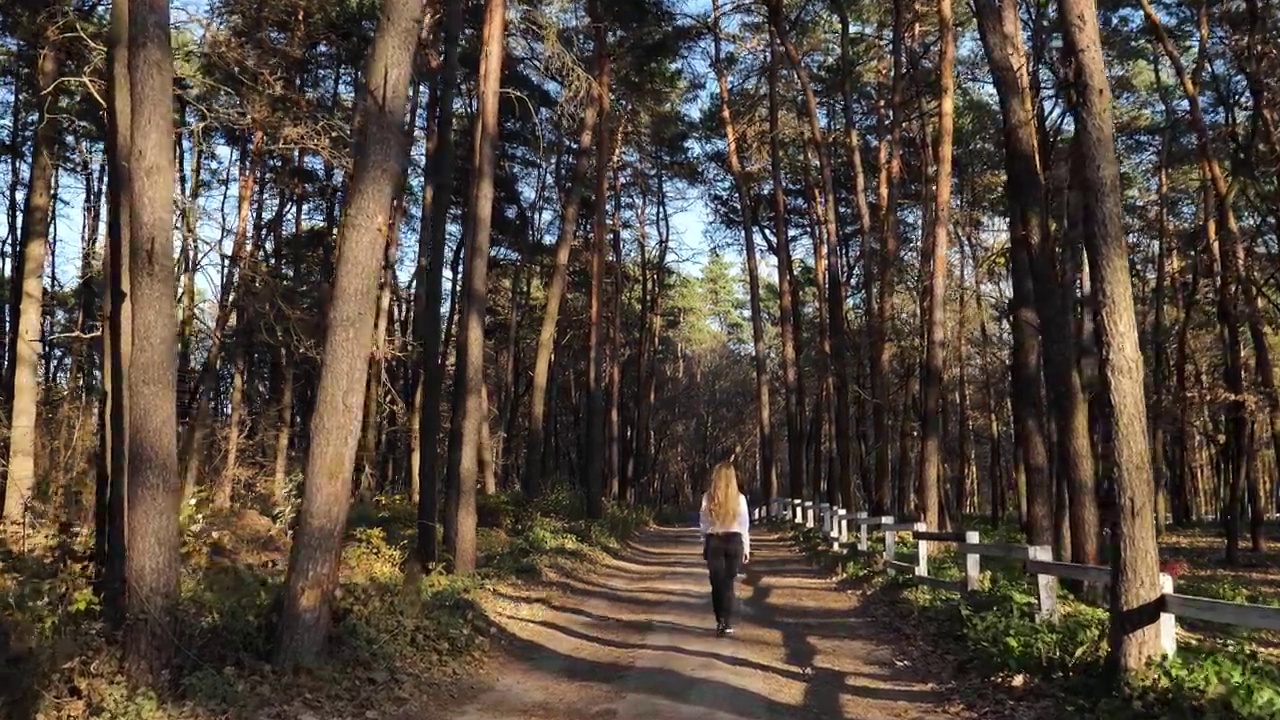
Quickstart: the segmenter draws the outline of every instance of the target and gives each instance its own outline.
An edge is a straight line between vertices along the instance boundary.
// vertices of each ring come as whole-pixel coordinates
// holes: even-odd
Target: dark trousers
[[[704,550],[704,556],[708,565],[714,611],[718,622],[730,624],[732,620],[734,600],[734,582],[741,566],[743,555],[743,543],[741,533],[707,534]]]

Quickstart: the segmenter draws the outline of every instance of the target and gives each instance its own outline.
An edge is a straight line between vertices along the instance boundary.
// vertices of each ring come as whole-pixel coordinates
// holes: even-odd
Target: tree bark
[[[1014,402],[1017,443],[1023,455],[1027,474],[1028,500],[1028,535],[1034,544],[1051,544],[1053,535],[1052,513],[1054,490],[1045,438],[1047,428],[1040,391],[1040,373],[1042,356],[1045,368],[1074,376],[1074,362],[1061,363],[1052,356],[1063,351],[1061,335],[1066,334],[1066,352],[1071,352],[1069,326],[1049,327],[1058,322],[1058,284],[1051,281],[1052,265],[1047,272],[1048,251],[1044,251],[1047,227],[1044,211],[1044,183],[1037,145],[1037,130],[1016,4],[977,0],[975,6],[982,43],[995,79],[1002,112],[1006,151],[1006,192],[1011,211],[1011,269],[1014,287]],[[1076,417],[1064,419],[1062,412],[1058,414],[1059,437],[1075,426]],[[1066,379],[1058,377],[1050,383],[1050,395],[1058,392],[1053,386]],[[1047,347],[1041,350],[1036,333],[1042,333]],[[1082,537],[1097,534],[1092,528]]]
[[[277,409],[277,422],[274,447],[274,464],[272,490],[272,496],[278,508],[285,506],[288,488],[289,449],[294,407],[294,369],[289,360],[289,351],[283,346],[277,350],[277,368],[281,378]]]
[[[955,82],[954,78],[955,44],[951,0],[938,0],[937,6],[941,47],[938,73],[940,84],[936,176],[932,225],[932,275],[928,291],[927,332],[922,384],[922,425],[921,456],[917,489],[919,506],[917,516],[931,528],[939,528],[939,481],[941,474],[942,428],[940,422],[940,406],[943,387],[943,353],[951,194],[952,150]]]
[[[590,161],[590,149],[600,114],[597,95],[588,105],[580,128],[574,166],[568,181],[568,188],[562,208],[560,230],[554,252],[553,266],[536,349],[530,396],[530,416],[525,445],[524,491],[529,497],[537,496],[541,491],[545,466],[543,462],[545,438],[547,391],[557,326],[568,278],[568,263],[578,224],[578,217],[585,188],[585,180]]]
[[[383,0],[366,71],[367,94],[361,106],[347,204],[339,226],[339,247],[316,400],[312,415],[302,506],[291,553],[274,662],[282,670],[313,663],[322,649],[330,624],[330,605],[338,580],[338,562],[349,508],[350,484],[359,437],[364,382],[367,377],[385,236],[395,192],[402,187],[408,140],[404,123],[412,65],[422,22],[422,4],[408,0]]]
[[[1228,392],[1234,397],[1227,409],[1228,440],[1230,456],[1228,504],[1224,516],[1227,526],[1227,564],[1238,563],[1239,514],[1242,479],[1246,471],[1248,422],[1246,405],[1244,401],[1243,348],[1241,333],[1240,301],[1243,296],[1248,309],[1252,287],[1244,277],[1244,261],[1243,242],[1232,202],[1233,194],[1212,149],[1208,127],[1203,114],[1198,88],[1182,62],[1180,55],[1165,31],[1149,0],[1138,0],[1156,40],[1172,65],[1188,103],[1191,126],[1197,137],[1197,148],[1203,168],[1208,177],[1225,230],[1226,247],[1220,251],[1219,318],[1224,326],[1227,346],[1224,374]],[[1203,8],[1199,19],[1203,52],[1208,34],[1207,17]],[[1261,347],[1269,368],[1269,354],[1264,340]],[[1259,326],[1255,335],[1265,335]]]
[[[1126,674],[1138,672],[1160,654],[1157,615],[1143,612],[1160,598],[1158,553],[1152,516],[1154,483],[1148,441],[1143,362],[1140,350],[1121,201],[1122,195],[1114,135],[1111,92],[1103,57],[1096,5],[1090,0],[1059,0],[1068,53],[1075,60],[1077,97],[1073,112],[1079,137],[1085,187],[1094,218],[1094,232],[1085,234],[1097,284],[1099,332],[1105,378],[1113,414],[1117,520],[1113,532],[1112,605],[1109,660],[1114,669]]]
[[[23,526],[36,488],[36,448],[43,330],[44,274],[49,245],[59,124],[50,106],[58,100],[54,86],[59,76],[61,58],[56,39],[47,37],[38,51],[36,79],[41,99],[31,157],[28,191],[23,208],[21,239],[22,252],[16,259],[14,279],[21,278],[13,329],[15,352],[9,378],[11,385],[8,394],[10,400],[8,450],[3,483],[3,522],[15,527]]]
[[[777,42],[771,37],[768,77],[769,144],[774,228],[774,246],[778,267],[779,299],[779,320],[781,339],[788,447],[788,470],[789,492],[792,499],[802,499],[805,482],[805,436],[802,416],[804,411],[799,374],[790,246],[785,189],[782,173],[779,120]],[[775,34],[770,26],[771,36]]]
[[[843,281],[839,265],[838,237],[839,233],[833,174],[829,149],[822,129],[816,95],[798,52],[787,34],[780,0],[770,0],[769,7],[770,22],[787,59],[800,84],[805,100],[806,115],[820,166],[822,198],[820,218],[823,222],[826,249],[825,266],[826,274],[827,320],[832,349],[826,365],[828,379],[834,386],[834,402],[837,481],[842,500],[846,507],[853,507],[853,467],[851,418],[847,370],[849,363]]]
[[[447,534],[455,573],[468,574],[476,570],[476,503],[477,483],[481,480],[480,453],[482,424],[487,422],[484,393],[484,320],[487,309],[487,282],[499,137],[499,93],[505,48],[506,0],[486,0],[479,71],[479,106],[473,145],[473,172],[468,210],[465,263],[455,371],[455,418],[459,457],[451,473],[456,479],[449,488],[450,513],[454,519],[451,533]]]
[[[132,344],[132,319],[128,253],[131,210],[130,206],[129,157],[131,153],[131,109],[128,58],[129,2],[114,2],[111,7],[107,54],[109,106],[107,134],[108,189],[107,240],[103,261],[107,298],[104,308],[104,419],[101,475],[97,487],[97,549],[101,570],[100,586],[106,620],[117,630],[124,619],[126,554],[125,508],[129,442],[128,370]]]
[[[582,474],[586,481],[587,513],[590,518],[602,518],[604,511],[604,446],[605,404],[603,384],[602,321],[602,297],[605,259],[609,149],[610,60],[607,45],[608,30],[598,0],[588,0],[588,12],[594,31],[594,51],[596,67],[596,89],[600,113],[600,124],[596,139],[596,158],[595,213],[590,260],[590,292],[588,302],[588,341],[586,449]]]
[[[882,202],[880,231],[881,241],[872,345],[871,380],[874,395],[873,416],[873,434],[877,448],[875,464],[875,496],[871,514],[887,514],[893,501],[893,490],[890,457],[892,445],[889,441],[889,406],[890,400],[889,367],[894,348],[889,337],[889,324],[893,314],[893,275],[898,253],[898,227],[897,208],[902,171],[901,158],[902,99],[905,74],[903,51],[905,28],[906,0],[894,0],[891,52],[892,56],[888,129],[881,141],[888,144],[888,150],[882,153]]]
[[[731,110],[728,77],[723,65],[719,0],[713,0],[713,67],[717,77],[719,93],[719,115],[726,138],[728,166],[737,190],[747,267],[755,369],[757,410],[756,414],[759,443],[760,483],[766,504],[777,494],[777,480],[774,462],[774,445],[770,415],[769,380],[761,304],[759,275],[754,236],[754,224],[752,200],[740,157],[738,133]]]
[[[175,174],[172,101],[173,61],[170,43],[169,6],[166,0],[131,0],[128,15],[128,61],[131,109],[130,176],[147,178],[147,182],[130,187],[129,269],[132,313],[132,353],[129,360],[128,389],[129,396],[126,555],[126,621],[124,640],[127,673],[138,683],[155,683],[163,679],[171,667],[180,560],[179,512],[182,488],[178,474],[176,389],[177,321],[174,311],[173,204]]]
[[[432,170],[423,189],[423,208],[419,232],[417,271],[419,275],[415,293],[414,331],[420,345],[418,351],[422,367],[415,415],[417,419],[417,507],[416,560],[424,571],[439,561],[439,445],[444,368],[442,358],[444,328],[440,313],[443,296],[444,261],[447,244],[448,213],[452,203],[454,183],[454,104],[459,72],[459,39],[462,23],[462,0],[447,0],[444,9],[443,32],[443,62],[433,102],[437,109],[429,155]]]

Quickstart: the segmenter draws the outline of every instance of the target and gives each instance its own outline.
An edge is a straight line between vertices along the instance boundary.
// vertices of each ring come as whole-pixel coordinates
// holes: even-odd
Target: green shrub
[[[477,500],[483,522],[477,533],[480,573],[464,579],[435,571],[412,583],[404,577],[416,530],[416,508],[402,499],[379,499],[354,505],[343,549],[328,654],[323,665],[296,676],[277,676],[269,666],[287,561],[281,524],[247,510],[233,517],[193,513],[184,538],[176,639],[180,648],[173,673],[177,692],[132,689],[124,682],[117,647],[101,620],[88,565],[58,567],[46,562],[0,562],[0,648],[9,652],[0,656],[0,713],[63,720],[89,716],[115,720],[256,716],[259,710],[303,698],[326,707],[349,707],[353,716],[396,697],[386,686],[426,677],[486,647],[489,624],[473,593],[491,580],[537,571],[550,559],[584,557],[596,546],[615,546],[651,520],[648,513],[633,506],[609,505],[602,520],[586,520],[579,494],[558,489],[532,504],[516,494],[498,494]]]
[[[1103,720],[1275,720],[1280,717],[1280,665],[1238,640],[1210,645],[1181,644],[1177,657],[1153,666],[1149,672],[1127,686],[1118,687],[1106,672],[1109,620],[1108,611],[1079,601],[1064,591],[1059,598],[1059,617],[1053,622],[1037,622],[1038,599],[1028,577],[1013,563],[984,562],[982,591],[963,594],[916,585],[908,576],[899,575],[890,580],[878,560],[883,550],[883,534],[873,534],[868,554],[852,548],[836,558],[843,578],[860,580],[869,591],[894,587],[896,601],[905,605],[937,640],[943,641],[960,664],[978,677],[1001,678],[1020,686],[1029,683],[1059,698],[1064,717]],[[1189,594],[1235,602],[1269,604],[1263,596],[1231,579],[1184,578],[1178,588]],[[819,531],[782,522],[774,525],[790,533],[793,541],[810,556],[830,556],[829,543]],[[930,576],[946,579],[963,577],[958,555],[943,550],[929,557]],[[977,528],[985,542],[1022,542],[1016,527],[980,521],[965,526]],[[907,561],[915,554],[915,543],[899,541],[895,550],[898,560]]]
[[[1131,710],[1115,712],[1106,720],[1116,720],[1169,718],[1173,720],[1198,720],[1205,719],[1274,720],[1280,716],[1280,669],[1274,661],[1260,656],[1256,650],[1234,644],[1225,646],[1180,648],[1175,658],[1160,665],[1149,682],[1134,687],[1129,697],[1132,701]]]

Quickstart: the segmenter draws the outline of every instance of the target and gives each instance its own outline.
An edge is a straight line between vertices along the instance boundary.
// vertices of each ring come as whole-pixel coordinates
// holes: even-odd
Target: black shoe
[[[722,620],[717,620],[716,627],[716,632],[717,636],[723,636],[725,633],[726,624]]]

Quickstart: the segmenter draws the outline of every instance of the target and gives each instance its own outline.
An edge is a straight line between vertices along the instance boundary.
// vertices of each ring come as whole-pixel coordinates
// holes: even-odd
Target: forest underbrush
[[[270,665],[279,603],[289,556],[289,512],[273,519],[253,508],[218,514],[188,513],[185,521],[176,656],[166,688],[134,688],[124,680],[118,643],[93,588],[92,538],[48,529],[29,533],[24,553],[13,547],[0,547],[0,714],[15,720],[56,720],[91,717],[116,720],[234,718],[319,720],[400,716],[463,685],[487,646],[491,627],[475,595],[485,587],[515,577],[537,577],[548,564],[579,559],[619,543],[651,520],[642,509],[609,505],[603,520],[586,520],[579,494],[563,488],[530,503],[515,493],[482,496],[478,502],[480,570],[464,578],[437,571],[423,575],[409,559],[415,532],[415,508],[404,499],[375,499],[353,505],[344,549],[327,653],[321,665],[285,676]]]
[[[915,657],[960,670],[956,679],[959,692],[984,695],[982,704],[1015,702],[1031,717],[1057,716],[1066,720],[1273,720],[1280,716],[1280,659],[1272,633],[1179,620],[1178,653],[1123,687],[1116,685],[1106,666],[1109,615],[1096,599],[1061,588],[1057,622],[1037,622],[1037,597],[1031,579],[1016,562],[984,558],[980,590],[966,595],[917,585],[908,577],[883,573],[883,537],[869,543],[871,551],[863,556],[855,547],[842,555],[831,552],[817,531],[804,529],[793,532],[794,541],[813,561],[827,564],[844,585],[858,594],[871,613],[894,618]],[[1247,584],[1237,577],[1242,570],[1188,564],[1187,539],[1208,532],[1200,530],[1170,533],[1162,543],[1162,566],[1181,575],[1175,586],[1181,593],[1226,600],[1278,604],[1280,598],[1267,592],[1268,584]],[[963,578],[962,560],[945,546],[929,554],[929,575],[954,580]],[[968,522],[964,527],[981,531],[984,542],[1023,542],[1017,528]],[[917,554],[915,542],[899,539],[895,549],[899,559]]]

